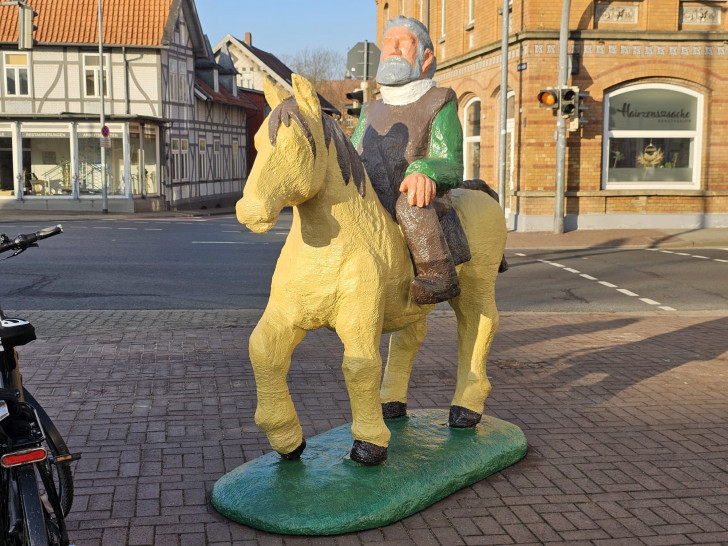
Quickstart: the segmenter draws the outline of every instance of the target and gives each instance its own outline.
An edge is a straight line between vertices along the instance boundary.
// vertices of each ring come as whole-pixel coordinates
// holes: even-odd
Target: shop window
[[[700,169],[703,97],[694,91],[671,85],[645,84],[617,90],[605,96],[603,167],[603,188],[608,189],[669,188],[698,189],[700,182]]]
[[[90,54],[84,56],[85,95],[88,97],[100,97],[101,87],[101,81],[99,61],[99,55]],[[103,82],[103,90],[104,96],[108,96],[108,72],[107,68],[109,64],[109,57],[104,57]]]
[[[7,96],[25,96],[29,95],[29,73],[28,56],[24,53],[6,53],[4,58],[5,64],[5,80],[6,84],[5,88]]]
[[[464,113],[464,143],[463,147],[464,153],[464,174],[466,179],[479,178],[481,131],[481,102],[479,98],[472,98],[465,104]]]

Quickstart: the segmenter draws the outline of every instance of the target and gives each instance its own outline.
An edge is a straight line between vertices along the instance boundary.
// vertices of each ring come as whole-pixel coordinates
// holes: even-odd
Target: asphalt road
[[[17,257],[0,262],[0,302],[5,309],[71,310],[76,309],[262,309],[266,304],[272,271],[290,225],[291,215],[284,213],[275,228],[266,234],[256,236],[231,217],[112,220],[85,219],[63,222],[65,233]],[[665,313],[728,310],[728,250],[718,248],[681,251],[613,248],[609,249],[507,249],[510,270],[499,276],[496,295],[500,311],[565,312],[648,312]],[[44,227],[48,222],[0,223],[0,231],[11,236]]]

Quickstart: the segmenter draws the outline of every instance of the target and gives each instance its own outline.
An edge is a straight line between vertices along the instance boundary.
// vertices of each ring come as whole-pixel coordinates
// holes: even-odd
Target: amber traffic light
[[[548,89],[541,90],[538,95],[539,106],[542,108],[556,109],[559,105],[559,97],[558,90],[553,88],[546,88]]]

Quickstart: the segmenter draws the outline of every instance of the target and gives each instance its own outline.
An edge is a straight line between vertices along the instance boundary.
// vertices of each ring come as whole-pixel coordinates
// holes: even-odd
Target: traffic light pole
[[[498,192],[501,207],[505,210],[506,206],[506,178],[507,174],[506,170],[507,156],[507,108],[508,86],[508,50],[509,24],[509,0],[503,0],[502,11],[501,70],[500,97],[500,112],[499,161]]]
[[[566,144],[567,120],[559,112],[557,116],[556,137],[557,142],[556,157],[556,173],[554,203],[554,233],[564,233],[565,176],[566,158]],[[571,0],[563,0],[561,25],[560,30],[558,63],[559,61],[558,82],[557,88],[562,89],[566,87],[568,75],[568,49],[569,19]]]

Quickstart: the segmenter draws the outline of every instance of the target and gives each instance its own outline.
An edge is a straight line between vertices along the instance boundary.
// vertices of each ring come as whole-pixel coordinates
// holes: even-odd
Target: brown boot
[[[399,198],[396,205],[397,219],[402,229],[413,259],[417,276],[410,285],[410,294],[415,302],[422,305],[437,303],[451,299],[459,295],[460,289],[455,267],[436,213],[432,206],[422,207],[412,206],[407,203],[406,197],[403,193]]]

